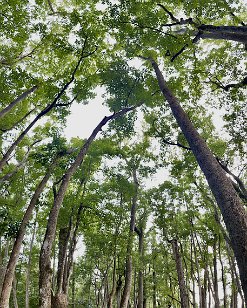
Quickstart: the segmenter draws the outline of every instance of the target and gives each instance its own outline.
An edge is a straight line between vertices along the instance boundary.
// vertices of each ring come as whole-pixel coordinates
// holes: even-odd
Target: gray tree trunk
[[[163,76],[156,62],[149,59],[155,71],[160,89],[168,102],[174,116],[176,120],[191,148],[199,165],[207,180],[210,188],[215,198],[220,209],[231,240],[231,244],[238,264],[241,280],[246,302],[247,302],[247,219],[247,215],[244,207],[242,201],[237,194],[231,182],[222,169],[204,141],[200,136],[185,112],[180,105],[177,99],[168,88],[166,84]]]

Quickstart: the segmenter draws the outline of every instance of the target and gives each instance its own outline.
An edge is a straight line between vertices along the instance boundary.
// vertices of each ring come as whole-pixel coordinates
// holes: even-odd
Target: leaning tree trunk
[[[9,301],[12,285],[13,280],[16,266],[19,256],[21,248],[22,243],[25,235],[27,225],[31,219],[33,211],[40,195],[43,191],[57,162],[56,163],[56,159],[52,164],[43,178],[37,187],[33,196],[29,204],[25,213],[18,231],[8,263],[4,279],[3,284],[0,301],[0,307],[5,308],[9,307]]]
[[[128,306],[131,289],[132,279],[132,249],[134,236],[135,228],[135,219],[137,204],[138,184],[137,178],[136,175],[136,169],[134,169],[133,172],[133,177],[135,188],[135,190],[134,195],[132,199],[131,214],[130,225],[128,242],[127,251],[126,261],[125,276],[125,283],[123,292],[121,300],[120,308],[127,308]]]
[[[189,144],[194,154],[196,159],[208,182],[210,188],[215,198],[220,209],[230,237],[234,253],[238,264],[242,286],[245,296],[245,300],[247,303],[247,219],[247,215],[242,202],[235,190],[230,180],[222,169],[204,141],[198,133],[189,118],[180,105],[177,99],[168,88],[166,84],[163,76],[157,64],[154,60],[149,58],[148,60],[151,62],[156,74],[160,89],[167,100],[174,116],[177,122]]]
[[[11,145],[0,161],[0,169],[1,171],[6,164],[12,153],[19,144],[40,118],[41,118],[47,114],[53,109],[58,106],[58,102],[62,96],[73,82],[75,79],[75,75],[82,61],[82,60],[87,56],[82,54],[76,65],[75,69],[73,71],[70,79],[62,88],[51,103],[46,106],[34,119],[18,137]]]
[[[0,119],[5,115],[20,102],[24,100],[27,96],[35,91],[38,87],[39,86],[37,86],[36,85],[31,88],[27,90],[18,97],[6,107],[0,111]]]
[[[82,147],[80,151],[75,160],[65,173],[61,184],[57,194],[55,198],[53,206],[50,212],[45,235],[40,254],[39,264],[40,268],[39,284],[40,300],[40,307],[47,308],[51,306],[51,276],[52,272],[51,267],[51,256],[52,246],[55,238],[57,221],[59,212],[61,206],[70,180],[73,175],[82,162],[91,144],[106,123],[111,120],[120,117],[126,113],[137,108],[139,106],[137,105],[122,110],[109,116],[103,118],[101,122],[97,126]]]
[[[176,265],[176,269],[178,277],[179,288],[180,292],[181,306],[181,308],[189,308],[189,298],[187,290],[185,281],[183,268],[181,255],[179,249],[177,239],[173,239],[171,242],[173,251],[173,253]]]

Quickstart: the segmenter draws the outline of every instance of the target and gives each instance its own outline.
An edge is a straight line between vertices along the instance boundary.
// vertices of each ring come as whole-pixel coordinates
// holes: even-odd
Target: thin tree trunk
[[[164,96],[167,100],[174,116],[177,122],[189,144],[201,169],[206,177],[207,181],[220,209],[230,237],[233,250],[239,267],[241,282],[245,296],[245,300],[247,303],[247,219],[247,215],[243,205],[242,201],[237,194],[229,179],[209,149],[205,142],[200,136],[184,111],[178,102],[176,98],[169,89],[166,84],[163,76],[156,62],[149,59],[155,71],[160,88]]]
[[[26,128],[12,144],[2,158],[0,162],[0,172],[7,162],[10,156],[15,149],[18,145],[23,139],[29,131],[30,131],[37,121],[45,115],[49,113],[53,108],[57,107],[57,103],[62,96],[70,85],[74,80],[75,79],[75,75],[80,65],[80,64],[85,56],[82,54],[73,72],[69,81],[64,85],[60,91],[56,96],[52,103],[48,104],[35,118]]]
[[[45,237],[42,246],[40,254],[39,264],[40,268],[39,284],[40,298],[40,307],[47,308],[51,306],[51,273],[52,273],[50,261],[52,246],[55,238],[57,221],[59,212],[61,206],[70,180],[73,175],[82,162],[87,152],[89,147],[98,134],[106,123],[111,120],[120,117],[126,113],[137,108],[138,105],[132,107],[126,108],[110,116],[104,117],[94,130],[82,147],[74,162],[73,162],[64,175],[63,179],[57,194],[55,198],[54,203],[49,216]]]
[[[36,219],[35,221],[32,234],[29,250],[29,255],[27,267],[26,272],[26,286],[25,303],[25,308],[29,308],[29,295],[30,277],[31,265],[32,253],[33,245],[35,237],[36,231]]]
[[[143,236],[143,231],[142,227],[138,230],[139,244],[139,252],[140,268],[138,274],[138,301],[137,308],[143,308],[144,296],[144,290],[143,271],[143,259],[144,255],[143,242],[144,234]]]
[[[227,299],[226,284],[227,282],[226,281],[225,270],[222,258],[221,249],[221,239],[219,238],[218,246],[219,254],[219,258],[221,266],[221,274],[222,280],[223,292],[223,296],[224,308],[227,308]]]
[[[12,284],[13,284],[12,290],[13,300],[14,308],[18,308],[17,293],[17,281],[15,275],[14,276]]]
[[[127,308],[128,306],[129,299],[131,290],[132,278],[132,249],[134,236],[135,228],[135,218],[137,206],[138,185],[139,185],[137,180],[135,167],[133,170],[133,175],[132,173],[135,190],[134,195],[132,199],[131,213],[130,226],[128,242],[127,251],[126,261],[125,274],[125,283],[123,293],[121,300],[120,308]]]
[[[195,242],[194,237],[197,235],[194,235],[194,232],[191,232],[192,244],[193,244],[194,256],[196,267],[197,273],[197,277],[199,278],[197,278],[199,293],[199,306],[202,307],[202,296],[201,298],[202,291],[201,280],[200,273],[200,269],[198,261],[197,251]],[[200,247],[198,244],[198,248],[200,249],[200,253],[201,251]],[[193,227],[193,223],[191,223],[192,225]],[[201,255],[202,257],[202,252]]]
[[[157,308],[157,304],[156,291],[156,275],[155,268],[154,268],[153,269],[153,308]],[[153,266],[154,267],[154,264]]]
[[[218,281],[218,277],[217,260],[217,237],[215,236],[213,247],[213,274],[214,272],[213,279],[214,290],[215,298],[215,308],[219,308],[220,306],[219,298]]]
[[[112,279],[113,279],[112,285],[112,289],[109,295],[107,306],[109,308],[113,308],[113,300],[115,295],[116,289],[116,247],[115,247],[113,268],[113,272],[112,277],[113,275]]]
[[[27,225],[32,217],[32,213],[38,200],[46,185],[55,166],[57,162],[56,159],[46,173],[42,180],[37,187],[33,196],[28,206],[23,218],[17,234],[9,260],[7,267],[6,273],[4,279],[1,295],[0,302],[0,308],[7,308],[9,305],[9,300],[16,266],[19,256],[21,248],[22,243],[25,235]]]
[[[116,293],[117,308],[120,308],[121,300],[121,296],[122,280],[122,276],[120,275],[117,282]]]
[[[24,100],[27,96],[35,91],[38,87],[37,85],[36,85],[31,88],[27,90],[18,97],[6,107],[0,111],[0,119],[5,115],[20,102]]]
[[[7,238],[6,241],[5,245],[3,249],[3,253],[1,250],[1,258],[0,279],[0,291],[2,292],[3,285],[4,279],[6,273],[7,265],[8,254],[9,248],[9,241]],[[1,245],[2,247],[2,242]]]
[[[177,240],[175,239],[174,238],[171,242],[173,250],[173,253],[176,265],[176,269],[178,277],[179,286],[181,303],[181,308],[189,308],[189,297],[187,291],[184,275],[183,267],[182,263],[182,259],[180,253]]]

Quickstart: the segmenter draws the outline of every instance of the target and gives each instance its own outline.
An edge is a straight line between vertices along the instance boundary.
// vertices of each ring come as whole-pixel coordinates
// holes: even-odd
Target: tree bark
[[[138,301],[137,308],[143,308],[144,298],[144,290],[143,271],[143,258],[144,254],[143,241],[144,238],[142,226],[137,232],[139,239],[139,254],[140,268],[138,272]]]
[[[14,308],[18,308],[17,292],[17,281],[15,275],[14,276],[12,284],[13,284],[12,290],[13,300]]]
[[[29,255],[27,267],[26,272],[26,286],[25,303],[25,308],[29,308],[29,293],[30,277],[31,265],[32,253],[33,245],[35,237],[36,231],[36,219],[34,225],[34,226],[31,239],[29,250]]]
[[[101,122],[97,126],[82,147],[74,162],[71,165],[64,174],[63,179],[57,194],[55,198],[53,206],[50,212],[45,235],[40,254],[39,264],[40,268],[39,284],[40,298],[40,307],[47,308],[51,306],[51,276],[52,272],[51,267],[51,260],[50,260],[53,242],[55,238],[57,221],[59,212],[61,206],[70,180],[73,175],[82,162],[91,144],[101,130],[104,125],[109,121],[114,119],[120,117],[126,113],[135,109],[139,106],[137,105],[122,110],[109,116],[103,118]]]
[[[36,85],[31,88],[27,90],[18,97],[6,107],[0,111],[0,119],[5,115],[20,102],[24,100],[28,95],[32,93],[36,90],[37,90],[38,86]]]
[[[149,59],[155,71],[160,89],[167,100],[174,116],[193,152],[197,161],[207,180],[210,188],[215,198],[220,209],[230,237],[233,249],[239,268],[242,286],[245,296],[245,301],[247,302],[247,232],[247,215],[242,202],[231,183],[213,155],[204,141],[200,136],[195,128],[182,108],[179,104],[177,99],[168,88],[166,84],[163,76],[156,62]]]
[[[135,229],[135,218],[137,206],[138,185],[138,183],[136,175],[136,170],[134,166],[132,177],[133,175],[133,181],[135,186],[135,190],[134,195],[132,199],[131,213],[130,226],[128,242],[127,251],[126,261],[125,274],[125,283],[123,293],[121,300],[120,308],[127,308],[128,306],[129,299],[131,290],[132,278],[132,251],[133,241]]]
[[[32,213],[39,198],[44,189],[57,162],[55,160],[46,173],[42,180],[37,187],[33,196],[29,204],[25,213],[18,231],[18,233],[14,243],[8,263],[6,273],[4,279],[1,295],[0,302],[0,308],[7,308],[9,305],[9,300],[16,266],[19,256],[21,248],[22,243],[25,235],[27,225],[32,217]]]
[[[178,277],[179,286],[181,303],[181,308],[189,308],[189,299],[186,286],[184,275],[183,267],[182,263],[182,259],[180,253],[177,240],[175,239],[174,238],[171,242],[173,251],[173,253],[176,265],[176,269]]]
[[[218,277],[217,260],[217,237],[215,236],[213,247],[213,280],[214,289],[215,299],[215,308],[219,308],[220,306],[219,296],[218,283]]]

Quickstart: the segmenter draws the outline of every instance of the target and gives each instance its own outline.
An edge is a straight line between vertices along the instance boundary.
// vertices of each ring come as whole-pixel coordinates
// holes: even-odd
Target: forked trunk
[[[59,212],[61,206],[70,180],[73,175],[82,162],[91,144],[106,123],[111,120],[120,117],[126,113],[133,110],[139,106],[131,106],[133,107],[126,108],[110,116],[104,117],[94,130],[90,136],[84,144],[81,149],[75,160],[67,170],[63,177],[62,181],[50,212],[48,221],[44,240],[41,249],[39,261],[40,275],[39,277],[40,307],[45,308],[49,308],[51,305],[51,281],[52,277],[51,260],[51,255],[53,243],[55,238],[57,221]]]
[[[50,177],[52,171],[56,164],[55,160],[54,162],[50,167],[45,175],[42,180],[37,187],[24,215],[23,219],[19,228],[17,236],[14,243],[8,263],[6,273],[4,279],[3,284],[0,301],[0,307],[5,308],[9,307],[9,301],[12,285],[13,280],[16,266],[19,256],[22,244],[25,234],[27,225],[31,219],[33,211],[40,195],[43,191]]]

